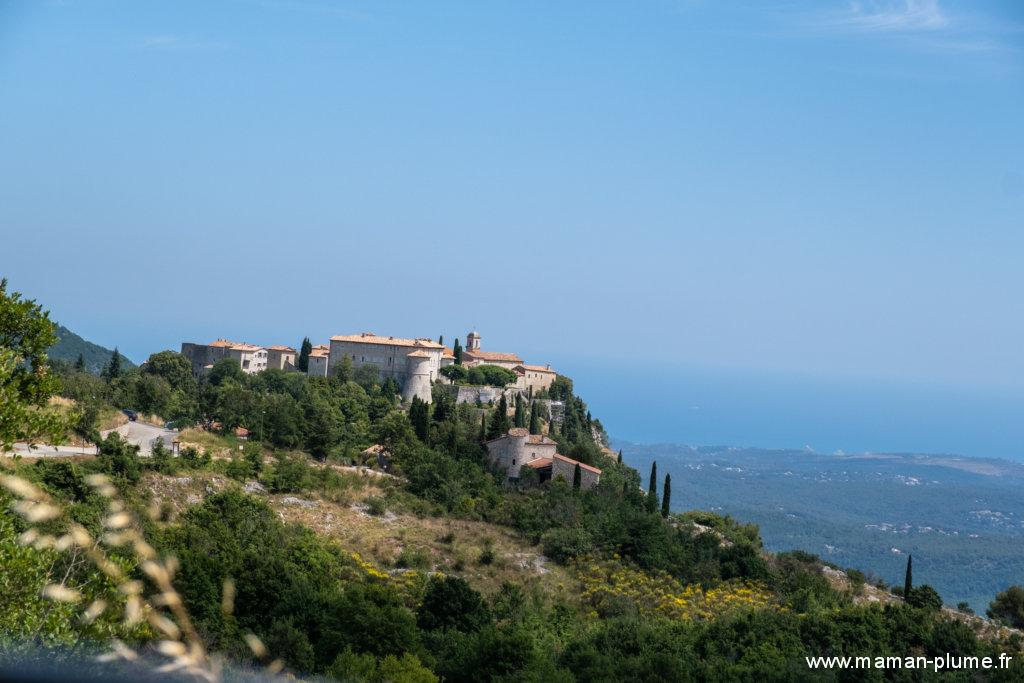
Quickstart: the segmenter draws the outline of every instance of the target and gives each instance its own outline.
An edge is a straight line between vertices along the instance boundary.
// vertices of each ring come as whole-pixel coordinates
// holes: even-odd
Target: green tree
[[[515,427],[523,428],[527,427],[525,407],[521,398],[521,395],[516,394],[515,407],[513,423]]]
[[[529,426],[530,434],[537,435],[541,433],[539,410],[539,405],[536,401],[531,402]]]
[[[508,403],[503,393],[492,415],[490,424],[488,428],[487,435],[489,439],[498,438],[506,434],[511,427],[511,424],[508,415]]]
[[[231,358],[222,358],[215,363],[209,373],[208,378],[210,384],[214,386],[220,386],[227,382],[242,383],[245,379],[245,374],[242,370],[238,361]]]
[[[304,337],[300,347],[300,351],[297,363],[298,370],[302,372],[308,372],[308,367],[309,357],[312,350],[312,345],[308,337]]]
[[[108,363],[104,368],[101,374],[106,380],[111,381],[118,378],[122,372],[122,367],[121,356],[117,347],[115,347]]]
[[[463,349],[461,345],[460,340],[456,337],[454,344],[453,350],[454,360],[454,365],[463,365]]]
[[[942,598],[936,590],[927,584],[923,584],[912,589],[905,599],[908,604],[912,606],[930,611],[939,611],[942,607]]]
[[[429,426],[430,422],[429,413],[429,405],[417,396],[414,396],[410,405],[409,412],[409,419],[418,438],[426,444],[429,436]]]
[[[195,382],[192,372],[192,365],[190,360],[181,354],[170,350],[167,350],[150,355],[143,367],[145,373],[162,378],[175,390],[191,393],[195,391]]]
[[[649,512],[655,512],[658,506],[657,483],[657,464],[656,461],[652,463],[649,481],[648,491],[646,499],[646,507]]]
[[[573,482],[573,490],[579,491],[581,487],[581,481],[582,477],[580,464],[578,462],[574,465]]]
[[[905,577],[903,591],[903,595],[905,599],[908,599],[913,589],[912,562],[912,555],[908,555],[908,558],[905,571]]]
[[[46,350],[56,342],[54,325],[45,311],[34,300],[24,300],[18,292],[7,294],[7,280],[3,278],[0,282],[0,450],[8,450],[15,441],[33,441],[41,439],[54,443],[59,441],[73,419],[48,408],[48,399],[60,389],[59,379],[48,370]]]
[[[82,353],[79,353],[74,365],[74,370],[77,372],[85,372],[86,369],[84,357]]]
[[[465,632],[474,632],[490,622],[490,613],[481,595],[476,591],[462,577],[435,575],[430,580],[417,614],[417,623],[422,630],[455,630]]]
[[[986,612],[989,617],[1000,621],[1014,628],[1024,629],[1024,587],[1017,585],[1013,585],[997,595],[990,604]]]
[[[664,481],[664,485],[661,511],[662,517],[667,517],[670,513],[671,483],[671,478],[670,474],[666,474]]]

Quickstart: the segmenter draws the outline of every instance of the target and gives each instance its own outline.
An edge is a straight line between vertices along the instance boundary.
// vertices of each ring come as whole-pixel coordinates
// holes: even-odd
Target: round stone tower
[[[480,349],[481,337],[479,333],[475,330],[468,333],[467,337],[466,350],[472,351]]]
[[[432,401],[430,374],[430,354],[422,350],[417,350],[407,355],[407,371],[402,393],[403,402],[411,402],[413,397],[417,396],[422,400],[428,403]]]

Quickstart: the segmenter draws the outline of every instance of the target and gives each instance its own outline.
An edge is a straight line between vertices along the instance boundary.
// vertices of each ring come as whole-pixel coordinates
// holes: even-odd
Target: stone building
[[[537,365],[519,364],[512,369],[518,376],[516,385],[518,389],[535,393],[549,388],[557,376],[557,373],[552,369],[550,365],[543,366]]]
[[[497,365],[512,370],[515,366],[523,363],[522,359],[514,353],[483,351],[481,347],[481,336],[477,331],[472,331],[467,335],[465,348],[463,352],[463,364],[470,367],[476,365],[484,364]]]
[[[180,353],[191,361],[193,375],[197,377],[211,369],[215,363],[224,358],[233,358],[238,362],[243,372],[253,374],[263,371],[267,368],[267,350],[263,347],[246,343],[230,341],[222,338],[208,344],[197,344],[183,341]]]
[[[443,345],[426,338],[414,339],[381,336],[367,332],[362,334],[335,336],[331,338],[328,365],[333,368],[338,367],[344,357],[348,357],[354,369],[368,365],[376,368],[381,379],[392,378],[403,387],[403,400],[410,401],[414,395],[427,402],[431,402],[431,385],[438,377],[444,350]]]
[[[598,468],[582,463],[557,453],[557,443],[546,436],[530,434],[526,428],[512,428],[504,436],[488,441],[486,445],[492,465],[506,472],[509,481],[519,480],[521,467],[526,466],[536,470],[542,481],[552,480],[560,476],[572,484],[576,465],[580,465],[581,475],[581,488],[586,489],[596,486],[599,482],[602,471]]]
[[[327,377],[329,368],[329,347],[326,345],[316,345],[311,349],[308,360],[307,371],[307,376]]]
[[[267,369],[275,369],[287,371],[292,371],[296,370],[296,361],[297,353],[295,349],[287,346],[279,345],[267,347]]]

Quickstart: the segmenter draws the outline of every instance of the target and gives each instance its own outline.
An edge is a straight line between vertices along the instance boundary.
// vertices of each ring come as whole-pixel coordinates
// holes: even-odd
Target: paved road
[[[147,456],[151,455],[153,444],[158,438],[162,438],[166,447],[170,448],[172,443],[178,436],[178,432],[139,422],[129,422],[113,430],[108,430],[100,433],[104,438],[111,432],[116,431],[131,444],[139,446],[140,450],[140,455]],[[66,457],[96,454],[96,446],[77,447],[71,446],[55,446],[47,444],[37,444],[30,447],[24,443],[15,443],[12,453],[6,453],[7,457],[15,454],[27,457]]]
[[[153,444],[158,438],[162,438],[166,447],[170,448],[172,443],[178,436],[178,431],[170,430],[136,421],[127,423],[114,430],[102,432],[101,436],[105,437],[112,431],[116,431],[130,443],[139,446],[141,455],[150,455]]]

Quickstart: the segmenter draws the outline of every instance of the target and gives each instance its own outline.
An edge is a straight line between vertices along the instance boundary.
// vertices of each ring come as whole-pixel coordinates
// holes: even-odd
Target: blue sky
[[[534,361],[612,363],[902,383],[1024,394],[1024,267],[1024,5],[1011,1],[884,0],[797,2],[380,2],[253,0],[202,2],[0,1],[0,270],[15,288],[48,304],[56,318],[92,340],[120,347],[138,361],[157,349],[222,336],[272,344],[363,330],[413,336],[463,333],[476,325],[492,350],[516,349]]]

